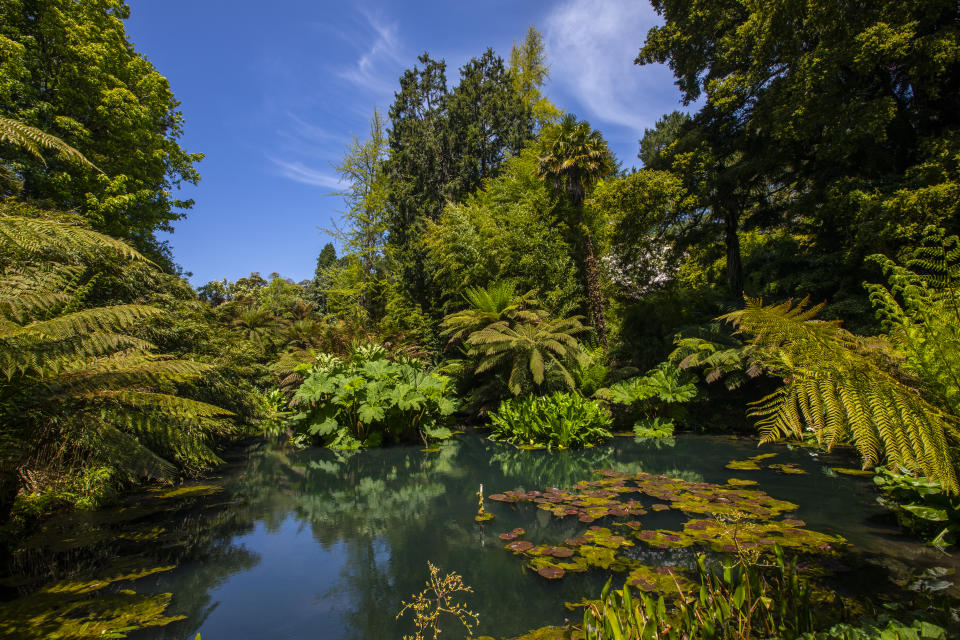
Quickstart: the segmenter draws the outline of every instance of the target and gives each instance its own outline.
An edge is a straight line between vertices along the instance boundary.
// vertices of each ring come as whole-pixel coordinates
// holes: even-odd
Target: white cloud
[[[352,66],[337,75],[358,87],[379,94],[388,94],[394,90],[396,82],[396,68],[402,64],[401,47],[396,23],[385,24],[377,15],[364,14],[367,35],[372,37],[372,41]]]
[[[650,27],[663,22],[649,4],[636,0],[568,0],[555,8],[546,18],[547,58],[551,65],[551,79],[587,110],[581,116],[631,128],[641,132],[646,127],[652,127],[659,116],[678,107],[678,95],[670,70],[660,65],[637,66],[633,63]]]
[[[286,178],[306,185],[324,187],[330,189],[338,189],[341,185],[340,180],[337,176],[309,167],[301,162],[297,161],[286,161],[273,157],[268,158],[274,164],[278,171],[279,175]]]

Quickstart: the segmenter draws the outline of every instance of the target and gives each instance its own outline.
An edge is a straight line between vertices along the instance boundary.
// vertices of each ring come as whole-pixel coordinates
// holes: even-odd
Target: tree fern
[[[84,260],[109,254],[128,260],[144,260],[140,254],[119,241],[71,224],[0,214],[0,322],[0,417],[5,428],[0,433],[0,521],[7,515],[26,468],[82,465],[94,460],[112,467],[120,478],[172,477],[178,468],[195,470],[218,461],[209,439],[230,429],[225,409],[177,395],[178,385],[205,375],[208,365],[156,355],[152,344],[132,333],[146,321],[163,313],[152,306],[127,304],[91,308],[84,304],[90,281],[85,275]]]
[[[482,288],[468,288],[464,293],[464,299],[470,306],[466,309],[449,314],[445,317],[441,325],[442,330],[441,335],[449,336],[451,343],[460,340],[474,332],[501,321],[518,319],[525,320],[536,320],[539,316],[536,308],[535,291],[517,294],[515,285],[507,281],[495,281]]]
[[[784,386],[755,404],[751,415],[758,416],[763,442],[787,436],[802,437],[807,429],[812,430],[818,441],[829,447],[851,440],[863,456],[865,468],[876,464],[885,458],[893,463],[937,479],[946,489],[956,492],[959,488],[953,451],[960,440],[957,417],[947,409],[933,401],[923,380],[913,376],[895,339],[861,338],[845,330],[836,322],[816,320],[816,315],[822,307],[787,303],[765,306],[758,300],[748,299],[745,309],[723,316],[742,332],[752,335],[751,344],[757,347],[754,357],[757,365],[785,379]]]
[[[91,162],[80,152],[57,137],[13,119],[0,116],[0,142],[6,142],[23,149],[27,151],[45,163],[41,150],[46,149],[55,151],[65,159],[84,165],[102,173],[102,171]]]
[[[508,371],[508,389],[515,395],[519,395],[531,380],[536,390],[541,390],[549,377],[559,381],[562,387],[571,389],[576,385],[568,366],[575,362],[583,362],[588,358],[580,348],[576,336],[588,330],[579,317],[560,319],[543,317],[535,321],[498,322],[470,334],[466,341],[471,355],[479,358],[476,368],[477,373],[495,370]]]

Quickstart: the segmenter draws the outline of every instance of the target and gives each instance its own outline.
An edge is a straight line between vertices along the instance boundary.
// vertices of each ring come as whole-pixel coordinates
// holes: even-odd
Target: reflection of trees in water
[[[296,508],[298,516],[312,524],[315,539],[326,546],[355,537],[362,539],[384,536],[396,529],[425,518],[432,502],[447,491],[444,478],[452,472],[459,447],[455,442],[432,454],[409,449],[396,455],[358,455],[350,457],[340,456],[311,461],[305,465],[303,476],[296,488],[299,495]]]
[[[569,487],[604,468],[667,474],[686,479],[700,479],[689,470],[702,463],[693,447],[673,449],[668,441],[638,447],[633,439],[617,438],[603,446],[577,451],[524,451],[468,435],[432,453],[413,447],[338,453],[324,450],[291,451],[281,446],[259,446],[246,451],[243,459],[223,469],[222,493],[196,497],[131,499],[127,511],[109,510],[80,516],[83,526],[68,520],[63,529],[46,531],[47,543],[19,551],[15,572],[33,585],[83,574],[94,576],[120,557],[153,566],[179,564],[173,575],[131,583],[133,589],[175,590],[169,614],[184,614],[188,620],[132,636],[167,639],[190,637],[212,611],[211,593],[230,576],[253,568],[260,558],[233,541],[262,522],[267,532],[277,532],[290,515],[310,525],[313,538],[327,550],[340,543],[344,564],[335,589],[315,596],[336,608],[350,638],[399,637],[404,629],[393,619],[402,598],[423,589],[428,558],[444,571],[456,571],[478,591],[469,598],[471,606],[482,613],[480,633],[503,635],[523,630],[530,619],[532,596],[543,606],[556,602],[558,620],[563,617],[562,600],[578,600],[583,593],[598,590],[600,575],[574,576],[550,587],[552,595],[547,599],[539,577],[525,574],[521,563],[504,550],[496,534],[522,524],[535,539],[560,541],[581,533],[584,525],[572,519],[558,520],[531,505],[496,505],[498,519],[481,528],[473,522],[477,485],[483,481],[487,493],[517,488]],[[533,590],[503,587],[505,576],[511,581],[529,581]]]

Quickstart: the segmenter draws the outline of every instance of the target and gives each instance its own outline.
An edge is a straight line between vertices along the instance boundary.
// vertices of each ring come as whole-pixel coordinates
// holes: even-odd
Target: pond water
[[[135,597],[141,613],[116,618],[132,626],[152,615],[184,618],[131,633],[133,640],[191,639],[200,631],[204,640],[251,638],[292,639],[398,638],[412,629],[408,620],[395,620],[402,600],[423,589],[429,560],[444,572],[456,570],[475,591],[464,598],[481,619],[477,633],[500,637],[582,616],[565,609],[564,602],[596,595],[608,575],[601,571],[566,575],[562,580],[548,581],[524,567],[523,559],[506,550],[498,534],[522,526],[533,542],[557,543],[588,528],[575,518],[557,518],[529,503],[486,502],[495,519],[481,526],[474,522],[480,483],[487,493],[569,487],[603,469],[670,475],[687,480],[723,483],[732,477],[756,480],[768,495],[800,505],[790,516],[804,520],[808,529],[844,536],[864,557],[852,581],[886,580],[871,570],[870,557],[880,557],[900,575],[921,573],[925,567],[954,561],[898,534],[879,504],[869,480],[836,475],[830,466],[850,466],[850,460],[780,446],[757,449],[755,440],[687,435],[659,442],[616,437],[609,445],[581,451],[521,451],[467,433],[434,453],[408,446],[351,453],[258,446],[237,455],[212,482],[134,496],[117,508],[54,519],[24,543],[15,560],[14,573],[3,581],[8,596],[46,586],[45,600],[22,599],[5,604],[8,619],[27,612],[35,619],[36,636],[9,622],[0,632],[43,638],[61,614],[75,616],[90,603],[63,605],[52,593],[93,594],[114,616],[124,603],[110,598]],[[807,473],[786,475],[772,469],[731,471],[725,464],[764,452],[777,453],[769,462],[792,463]],[[642,516],[644,529],[679,528],[686,518],[671,509]],[[681,562],[679,550],[642,550],[642,561],[654,565]],[[461,637],[461,632],[450,625],[444,637]],[[49,584],[68,579],[76,581],[68,588]]]

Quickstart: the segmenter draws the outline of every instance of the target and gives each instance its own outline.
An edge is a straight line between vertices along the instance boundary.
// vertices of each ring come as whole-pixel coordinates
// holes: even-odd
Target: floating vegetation
[[[801,468],[793,463],[788,463],[786,464],[771,464],[767,468],[775,470],[781,473],[793,475],[801,475],[807,473]]]
[[[733,470],[739,470],[750,471],[759,470],[763,467],[759,464],[761,461],[776,457],[777,454],[773,453],[766,453],[753,456],[744,460],[733,460],[726,465],[726,468]]]
[[[680,573],[675,567],[661,565],[656,567],[641,566],[631,571],[626,579],[626,583],[642,591],[662,593],[666,595],[680,595],[680,590],[690,591],[693,586],[693,582]]]
[[[157,497],[165,499],[190,497],[195,496],[205,496],[214,494],[223,491],[222,487],[206,484],[183,486],[174,489],[164,489],[156,490]]]
[[[725,465],[727,469],[742,471],[752,471],[761,469],[760,465],[756,461],[750,460],[734,460]]]
[[[125,638],[127,633],[143,628],[163,626],[184,618],[164,615],[172,597],[169,593],[142,595],[128,589],[103,593],[104,588],[119,582],[134,580],[154,574],[171,570],[173,566],[158,567],[120,570],[111,575],[81,580],[61,581],[48,586],[33,594],[0,605],[0,636],[27,640],[58,638],[76,640],[99,638]]]
[[[530,503],[558,518],[574,518],[587,522],[607,518],[610,526],[591,525],[578,535],[565,538],[562,545],[515,540],[506,545],[506,549],[524,558],[528,567],[546,579],[557,579],[568,573],[598,569],[630,573],[627,581],[641,589],[668,593],[687,580],[677,568],[647,566],[638,559],[644,555],[629,548],[680,549],[694,547],[722,554],[770,554],[776,546],[798,553],[811,554],[832,553],[845,543],[841,538],[806,529],[803,521],[782,517],[797,508],[796,504],[774,498],[762,491],[744,488],[757,483],[733,478],[725,486],[640,472],[632,473],[604,470],[598,479],[579,482],[570,490],[551,488],[540,491],[507,491],[489,496],[491,500],[509,504]],[[645,528],[639,517],[650,511],[679,512],[689,517],[680,530]],[[763,454],[741,462],[755,464],[776,454]],[[515,531],[500,535],[505,540],[514,540]],[[795,465],[785,464],[775,468],[793,469]]]
[[[847,468],[831,467],[832,471],[838,474],[855,477],[873,477],[875,474],[873,470],[868,470],[852,468]]]

